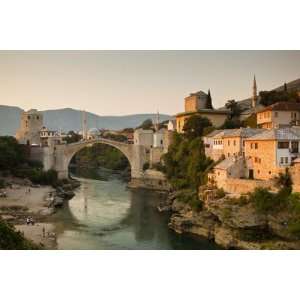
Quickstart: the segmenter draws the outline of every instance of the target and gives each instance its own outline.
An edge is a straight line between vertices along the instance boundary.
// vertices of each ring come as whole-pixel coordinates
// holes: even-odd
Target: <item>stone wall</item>
[[[31,146],[30,149],[30,160],[37,161],[39,161],[43,163],[43,148],[38,146]]]
[[[245,179],[231,178],[227,178],[221,186],[224,190],[224,191],[228,193],[239,194],[245,194],[251,192],[252,192],[257,188],[259,187],[266,188],[270,189],[274,187],[274,182],[270,180],[269,181],[257,180]]]
[[[155,164],[159,163],[161,159],[161,157],[163,154],[164,153],[163,148],[151,148],[150,151],[150,167],[151,167]]]

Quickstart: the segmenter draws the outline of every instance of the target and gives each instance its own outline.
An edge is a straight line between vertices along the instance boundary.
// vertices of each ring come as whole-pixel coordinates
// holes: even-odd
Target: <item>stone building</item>
[[[185,98],[185,111],[176,115],[176,128],[177,132],[182,133],[184,125],[187,119],[194,115],[199,115],[208,118],[216,128],[222,125],[230,112],[228,109],[218,109],[208,108],[208,100],[209,98],[207,94],[202,91],[198,91],[200,92],[189,94],[191,95]]]
[[[58,131],[54,130],[50,130],[46,127],[44,125],[40,131],[40,144],[42,147],[46,147],[49,146],[50,143],[59,144],[65,143],[63,141],[63,139],[64,135],[60,134]],[[50,141],[51,139],[51,143]]]
[[[262,109],[257,112],[257,125],[262,128],[270,129],[275,128],[288,127],[294,125],[300,125],[300,103],[288,102],[278,102]]]
[[[292,165],[294,160],[300,157],[299,147],[300,139],[300,128],[294,127],[289,128],[284,128],[267,130],[260,134],[250,137],[245,140],[245,157],[248,159],[247,166],[249,170],[249,177],[254,179],[269,180]]]
[[[205,149],[205,154],[209,157],[215,161],[219,160],[221,157],[240,156],[244,156],[244,147],[245,143],[244,140],[249,137],[264,131],[264,129],[242,128],[237,129],[232,129],[216,130],[207,135],[203,138]]]
[[[141,128],[134,130],[134,144],[144,146],[149,149],[152,147],[153,147],[153,130],[149,129],[150,130],[145,130]]]
[[[40,136],[40,130],[42,129],[43,125],[43,114],[35,109],[31,109],[31,110],[22,113],[20,127],[16,134],[16,139],[17,139],[19,143],[23,144],[32,145],[40,145],[41,141]]]

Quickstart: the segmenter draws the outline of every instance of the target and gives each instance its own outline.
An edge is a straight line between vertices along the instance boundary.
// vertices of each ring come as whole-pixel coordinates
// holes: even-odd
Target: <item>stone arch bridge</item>
[[[149,155],[146,150],[144,146],[129,144],[108,139],[99,138],[97,139],[80,141],[75,143],[68,144],[54,145],[49,145],[49,147],[44,148],[43,159],[44,169],[46,170],[53,169],[57,171],[59,180],[60,179],[68,178],[69,174],[68,172],[69,164],[73,156],[82,149],[97,143],[106,144],[118,149],[125,155],[128,160],[131,167],[131,178],[141,178],[143,175],[143,167],[146,162],[149,162]]]

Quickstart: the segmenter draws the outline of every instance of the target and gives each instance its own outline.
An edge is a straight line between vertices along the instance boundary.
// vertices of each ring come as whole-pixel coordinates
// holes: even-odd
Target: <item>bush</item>
[[[0,189],[3,188],[5,188],[5,181],[2,179],[0,179]]]
[[[165,166],[163,166],[161,162],[157,162],[159,163],[153,164],[152,168],[156,170],[161,172],[165,172]]]
[[[217,199],[221,199],[221,198],[225,197],[226,194],[223,188],[219,188],[221,189],[217,189],[216,193],[216,197]]]
[[[39,249],[41,248],[24,238],[24,237],[21,233],[16,231],[13,226],[10,225],[4,221],[0,219],[0,249],[5,250],[32,250]]]
[[[266,213],[272,210],[274,206],[274,200],[275,196],[266,189],[262,188],[256,188],[254,192],[250,194],[250,200],[253,202],[256,209],[259,213]]]
[[[149,169],[150,166],[148,162],[147,162],[145,163],[144,163],[143,167],[143,171],[147,171],[145,170]]]
[[[299,238],[300,238],[300,220],[294,220],[296,221],[291,221],[288,225],[288,232],[292,234],[293,234]]]

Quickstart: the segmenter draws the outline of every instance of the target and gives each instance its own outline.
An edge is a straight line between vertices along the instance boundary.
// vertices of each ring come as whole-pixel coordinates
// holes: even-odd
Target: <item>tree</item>
[[[68,143],[68,144],[70,143],[74,143],[80,141],[82,137],[81,135],[76,133],[77,132],[71,131],[69,131],[66,137],[65,137],[62,139]]]
[[[0,137],[0,170],[12,170],[16,167],[25,162],[26,158],[26,151],[23,145],[18,144],[17,140],[13,137],[9,136],[2,136],[4,137]]]
[[[206,105],[206,108],[209,109],[213,109],[212,102],[211,93],[210,95],[210,90],[209,88],[208,93]]]
[[[260,103],[265,106],[268,106],[278,102],[284,101],[295,102],[300,102],[300,97],[296,91],[284,91],[286,90],[279,91],[274,90],[270,91],[261,91],[259,94],[260,99]]]
[[[204,129],[208,127],[212,126],[212,124],[209,119],[205,117],[201,117],[200,115],[193,115],[189,118],[188,118],[184,125],[183,130],[185,135],[188,139],[192,139],[203,136]]]
[[[230,110],[230,117],[231,119],[235,117],[238,117],[240,115],[241,111],[237,102],[233,99],[232,100],[228,100],[226,104],[225,105],[226,108]]]
[[[201,137],[190,139],[184,138],[184,136],[177,133],[174,133],[173,141],[169,148],[169,151],[162,158],[165,167],[164,169],[167,177],[170,181],[174,189],[191,189],[196,192],[200,184],[204,184],[206,179],[206,172],[208,168],[212,162],[209,158],[206,158],[205,153],[203,142]]]
[[[287,85],[288,84],[284,83],[284,92],[288,92]]]
[[[153,125],[152,119],[147,119],[137,128],[141,128],[145,130],[150,129],[154,126]]]
[[[219,128],[222,129],[233,129],[242,127],[243,124],[242,123],[239,119],[235,117],[236,118],[227,118],[224,122],[224,124]]]

